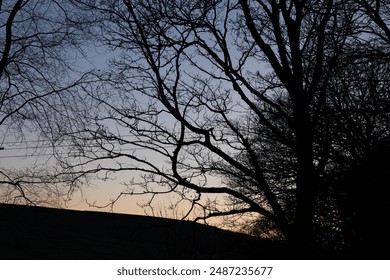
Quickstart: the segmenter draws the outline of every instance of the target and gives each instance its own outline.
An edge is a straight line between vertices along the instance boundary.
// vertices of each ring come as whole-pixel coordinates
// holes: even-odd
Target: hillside
[[[13,205],[0,204],[0,238],[1,242],[0,259],[7,259],[167,259],[279,259],[284,257],[280,247],[270,242],[249,236],[191,222],[143,216],[85,211],[80,211]]]

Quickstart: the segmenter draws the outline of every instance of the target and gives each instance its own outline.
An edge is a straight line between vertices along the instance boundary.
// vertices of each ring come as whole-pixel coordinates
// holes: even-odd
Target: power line
[[[26,140],[22,142],[8,141],[2,142],[3,146],[5,144],[11,147],[6,147],[2,146],[0,149],[5,152],[10,151],[19,151],[21,152],[31,150],[41,150],[54,148],[59,149],[74,147],[76,146],[71,144],[53,145],[53,141],[47,140]],[[38,152],[34,154],[12,155],[1,155],[0,159],[19,158],[25,158],[25,159],[33,157],[35,158],[40,157],[52,156],[57,155],[69,155],[69,157],[72,157],[69,152],[63,152],[42,153]],[[112,150],[111,152],[120,154],[118,153],[129,151],[150,150],[150,147],[138,147],[140,146],[131,148],[121,149],[118,151]],[[83,146],[83,148],[103,148],[102,150],[95,152],[109,152],[109,149],[106,150],[100,145],[93,145],[89,146]],[[113,139],[119,142],[120,144],[120,140],[129,137],[136,137],[135,135],[128,134],[124,135],[114,136],[119,139]],[[40,146],[34,146],[14,147],[14,145],[20,145],[26,143],[40,143]],[[157,148],[171,148],[174,146],[174,142],[170,145],[168,144],[164,147],[163,143],[158,146],[154,146]],[[122,145],[129,145],[134,144],[135,140],[132,141],[128,140],[124,140],[130,142]],[[144,145],[148,145],[148,141],[144,141]],[[45,147],[44,143],[52,144]],[[137,141],[141,142],[138,138]],[[194,134],[193,132],[188,134]],[[122,146],[121,144],[118,145]],[[77,157],[77,155],[74,156]]]
[[[55,152],[51,153],[47,153],[20,155],[6,155],[0,156],[0,159],[11,158],[22,158],[39,157],[49,156],[62,155],[68,155],[68,157],[80,157],[76,154],[72,155],[68,152],[59,152],[53,153]],[[112,151],[107,150],[103,150],[97,151],[101,153],[111,152],[114,154],[120,154],[123,152],[133,151],[144,150],[150,150],[150,148],[146,147],[136,147],[132,148],[122,149],[119,151],[112,150]],[[123,154],[124,157],[127,154]],[[170,148],[168,147],[163,147],[166,148]]]
[[[35,139],[36,140],[30,139],[25,139],[27,140],[23,140],[7,141],[1,142],[1,145],[15,145],[27,143],[55,143],[51,140],[45,139],[39,139],[41,140]],[[129,134],[119,135],[111,134],[113,135],[106,135],[107,138],[112,137],[114,137],[118,139],[119,140],[125,138],[134,137],[136,138],[140,136],[138,136],[133,134]],[[188,135],[197,136],[202,136],[192,131],[186,131],[185,133]],[[96,140],[94,139],[85,139],[88,140]],[[212,130],[216,131],[216,127]],[[171,132],[169,133],[173,134],[173,132]],[[149,136],[144,136],[147,137],[151,137]],[[163,133],[164,132],[160,133],[163,134]]]

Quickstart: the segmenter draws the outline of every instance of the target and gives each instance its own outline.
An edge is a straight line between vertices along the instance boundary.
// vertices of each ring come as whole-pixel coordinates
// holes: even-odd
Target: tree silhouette
[[[387,75],[388,57],[379,42],[386,41],[387,28],[386,5],[381,2],[340,0],[328,1],[251,1],[247,0],[233,1],[138,1],[122,0],[95,4],[89,0],[80,4],[94,24],[88,31],[101,43],[115,51],[108,71],[98,71],[88,76],[97,82],[82,85],[79,89],[87,107],[77,106],[80,122],[74,122],[71,131],[62,131],[62,138],[73,143],[71,157],[62,157],[61,165],[79,176],[99,173],[106,180],[114,174],[141,172],[141,179],[127,180],[127,187],[112,203],[124,195],[151,194],[150,206],[157,194],[175,193],[180,201],[201,219],[254,213],[267,221],[259,224],[269,224],[295,248],[304,254],[317,246],[334,248],[333,240],[346,223],[339,202],[342,195],[335,176],[353,167],[365,157],[372,147],[388,135],[388,82]],[[343,247],[347,242],[340,236],[337,246]]]
[[[82,55],[81,45],[86,35],[81,36],[80,29],[85,23],[72,12],[76,7],[68,0],[61,3],[55,1],[27,0],[0,1],[0,111],[1,145],[5,143],[22,143],[32,134],[40,139],[47,136],[40,134],[42,128],[48,126],[48,122],[57,115],[67,114],[67,104],[62,97],[78,82],[75,76],[74,57]],[[47,166],[33,168],[32,165],[23,171],[9,170],[6,165],[0,169],[0,190],[2,202],[21,202],[31,204],[41,204],[50,203],[58,205],[59,197],[66,196],[72,192],[72,188],[55,186],[51,184],[63,181],[48,172]],[[40,140],[35,142],[36,146],[46,146]]]

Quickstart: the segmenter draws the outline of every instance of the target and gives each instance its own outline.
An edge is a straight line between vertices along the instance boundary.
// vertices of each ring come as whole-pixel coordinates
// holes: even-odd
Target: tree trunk
[[[302,100],[296,105],[295,118],[296,150],[297,162],[297,171],[296,186],[297,190],[296,199],[296,203],[295,224],[291,227],[289,238],[293,248],[302,254],[302,257],[309,256],[312,252],[314,240],[313,232],[314,220],[314,209],[317,190],[315,175],[315,169],[313,161],[313,133],[312,122],[310,116],[310,109],[308,104]]]

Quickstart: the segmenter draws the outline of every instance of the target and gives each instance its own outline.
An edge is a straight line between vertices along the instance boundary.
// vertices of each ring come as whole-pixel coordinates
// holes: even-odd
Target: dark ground
[[[131,215],[84,211],[76,211],[37,207],[0,204],[0,259],[100,259],[104,260],[117,259],[283,259],[287,257],[281,245],[257,238],[191,222],[187,222],[168,219]]]

